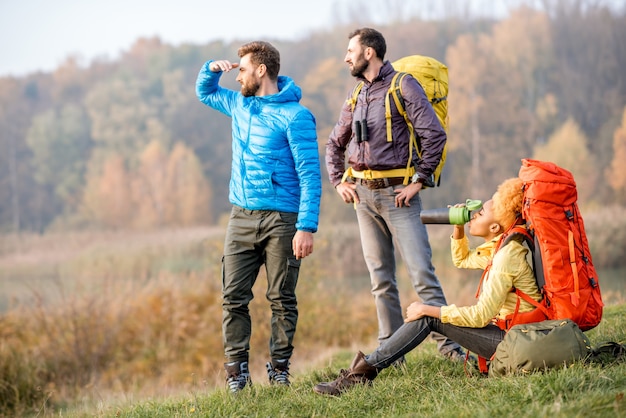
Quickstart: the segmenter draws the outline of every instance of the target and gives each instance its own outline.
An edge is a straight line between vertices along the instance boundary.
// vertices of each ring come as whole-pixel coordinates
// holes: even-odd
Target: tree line
[[[504,178],[516,175],[523,157],[551,160],[573,172],[578,185],[580,204],[589,210],[609,205],[626,205],[626,171],[621,168],[626,156],[626,28],[625,11],[613,10],[598,2],[580,0],[575,2],[543,2],[541,7],[519,6],[503,19],[447,17],[435,21],[416,18],[391,20],[384,24],[368,23],[367,15],[348,24],[338,22],[332,29],[313,33],[298,41],[270,40],[281,50],[281,73],[292,77],[303,90],[302,102],[316,115],[320,154],[323,160],[325,142],[338,116],[340,108],[355,83],[343,61],[349,33],[354,27],[369,25],[377,28],[387,37],[387,59],[392,61],[409,54],[429,55],[448,65],[449,72],[449,150],[440,188],[423,191],[425,205],[435,207],[475,198],[486,199]],[[0,79],[0,232],[38,231],[68,228],[150,228],[215,224],[229,209],[227,192],[230,175],[230,119],[200,104],[195,95],[195,78],[205,60],[226,58],[237,61],[236,50],[245,40],[171,46],[156,38],[141,38],[116,60],[97,60],[83,67],[76,57],[70,57],[54,71]],[[353,212],[337,198],[325,178],[322,219],[352,219]],[[222,84],[238,90],[234,76],[224,75]]]

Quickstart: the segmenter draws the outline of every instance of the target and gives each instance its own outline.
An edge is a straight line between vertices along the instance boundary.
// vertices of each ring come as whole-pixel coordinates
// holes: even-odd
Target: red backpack
[[[576,185],[572,173],[552,163],[523,158],[518,177],[523,181],[523,201],[522,216],[526,221],[526,227],[513,226],[503,234],[496,246],[496,251],[516,237],[521,237],[531,250],[533,257],[533,268],[538,287],[544,297],[539,303],[518,289],[514,290],[518,297],[515,312],[495,322],[501,329],[508,331],[513,325],[538,322],[548,319],[572,319],[583,332],[593,328],[601,322],[603,307],[597,273],[593,265],[582,218],[578,209]],[[521,298],[537,307],[537,309],[523,313],[518,312]],[[484,374],[487,370],[486,359],[479,357],[479,367]],[[484,279],[491,265],[490,262],[483,274]]]
[[[578,209],[576,185],[572,173],[552,163],[523,158],[518,177],[523,181],[523,197],[522,218],[527,222],[525,227],[514,225],[505,232],[496,245],[495,251],[517,237],[521,238],[531,250],[533,261],[533,270],[538,287],[543,297],[541,302],[537,302],[518,289],[512,290],[519,296],[515,312],[495,321],[501,329],[507,331],[514,325],[542,321],[548,319],[572,319],[583,332],[593,328],[601,322],[603,304],[597,274],[593,265],[582,218]],[[530,312],[518,313],[521,298],[538,308]],[[491,266],[490,262],[483,274],[483,279]]]
[[[603,304],[597,274],[593,265],[582,217],[578,209],[576,184],[571,173],[553,163],[523,158],[518,177],[523,181],[524,197],[522,216],[526,221],[528,230],[534,239],[534,249],[533,253],[534,269],[539,289],[543,294],[543,300],[539,303],[533,301],[546,315],[548,319],[571,319],[584,331],[591,329],[598,325],[602,319]]]

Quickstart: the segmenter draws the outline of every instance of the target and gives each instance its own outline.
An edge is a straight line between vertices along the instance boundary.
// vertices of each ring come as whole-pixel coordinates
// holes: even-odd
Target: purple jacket
[[[385,61],[377,78],[370,83],[362,78],[364,84],[359,95],[353,112],[347,100],[342,107],[339,120],[331,133],[326,146],[326,166],[332,186],[339,184],[345,170],[345,152],[348,151],[348,162],[353,169],[360,171],[367,170],[388,170],[406,167],[409,155],[409,131],[405,120],[399,113],[392,98],[391,101],[393,142],[387,142],[385,111],[385,99],[393,77],[396,72],[389,61]],[[414,152],[413,163],[417,172],[428,178],[436,168],[441,158],[447,136],[426,96],[425,92],[415,78],[407,76],[402,81],[402,90],[407,114],[415,129],[416,137],[421,144],[422,156],[421,160]],[[367,120],[368,141],[359,143],[355,137],[354,121]],[[348,98],[352,97],[352,90]]]

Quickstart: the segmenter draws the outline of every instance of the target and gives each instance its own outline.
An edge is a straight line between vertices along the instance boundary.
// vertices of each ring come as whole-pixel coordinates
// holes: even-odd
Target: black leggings
[[[417,320],[403,324],[391,337],[381,343],[377,349],[366,357],[369,364],[380,369],[389,367],[394,362],[418,346],[432,332],[436,332],[449,338],[470,351],[488,359],[494,354],[497,347],[504,337],[505,332],[492,323],[482,328],[463,327],[442,323],[439,318],[425,316]]]

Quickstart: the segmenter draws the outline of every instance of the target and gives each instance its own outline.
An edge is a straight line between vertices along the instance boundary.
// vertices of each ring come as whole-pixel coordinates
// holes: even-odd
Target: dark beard
[[[253,82],[251,83],[246,85],[242,85],[241,90],[241,92],[244,97],[248,97],[255,96],[258,91],[260,87],[260,82]]]
[[[350,74],[354,77],[361,78],[363,77],[363,73],[366,71],[369,66],[369,62],[367,60],[363,59],[360,58],[359,61],[354,64]]]

